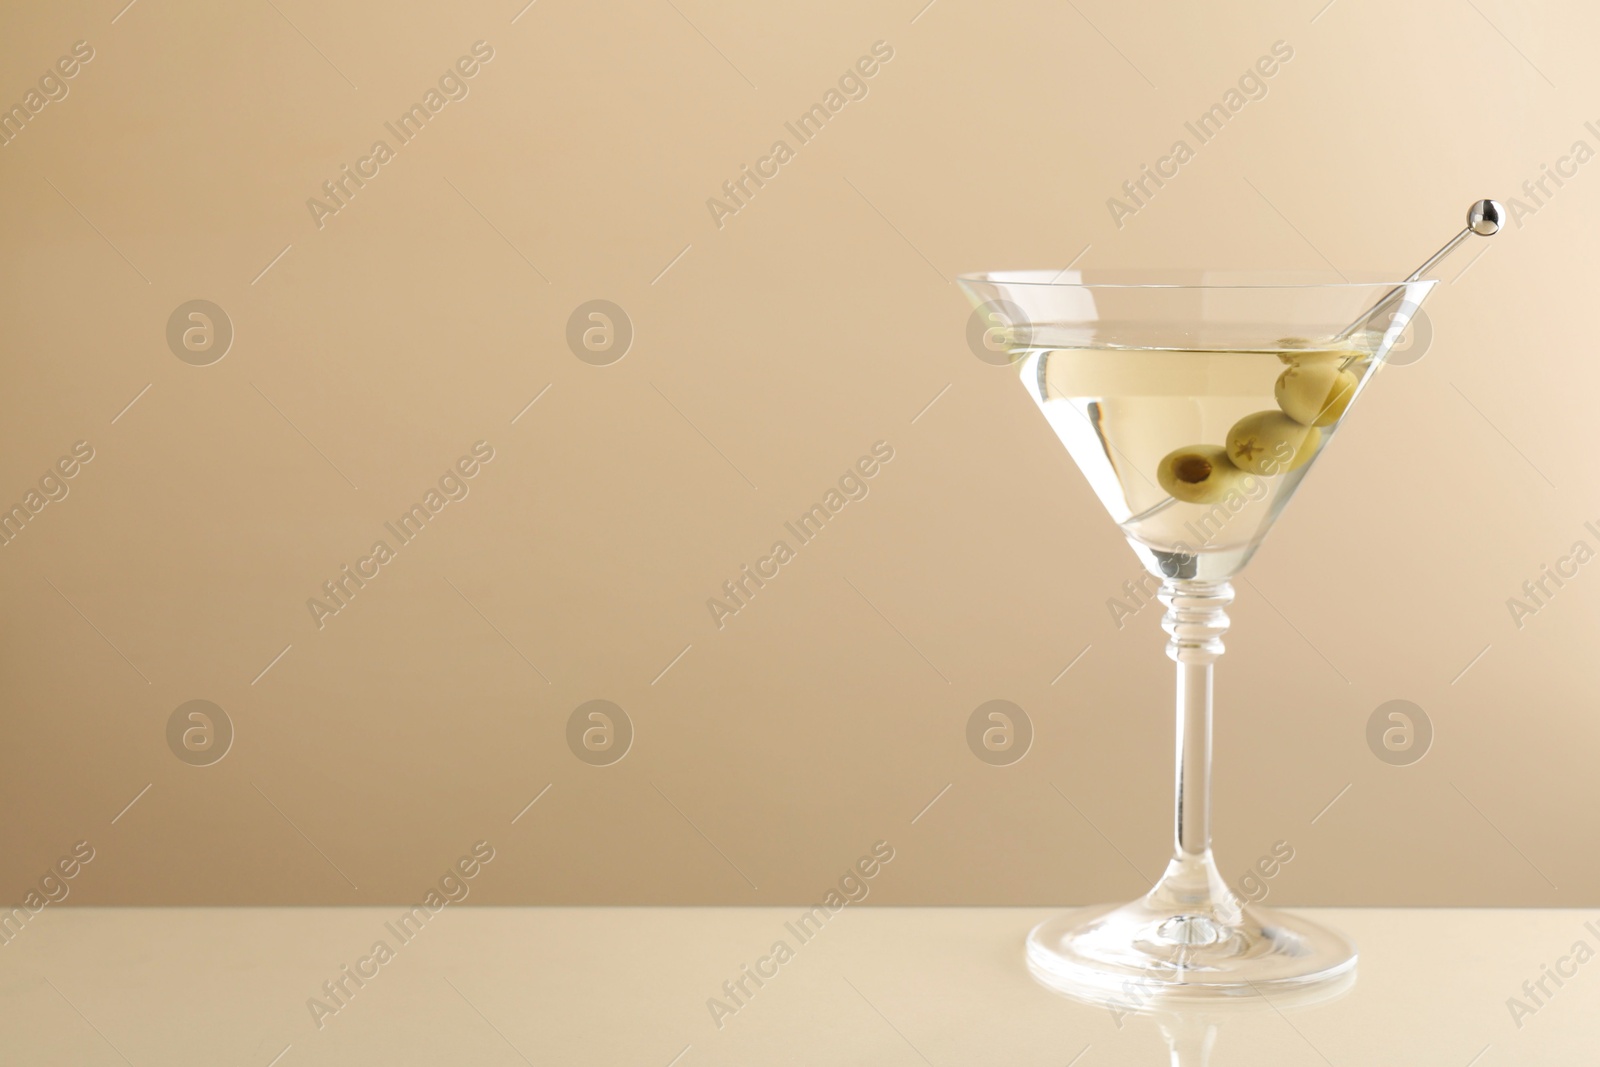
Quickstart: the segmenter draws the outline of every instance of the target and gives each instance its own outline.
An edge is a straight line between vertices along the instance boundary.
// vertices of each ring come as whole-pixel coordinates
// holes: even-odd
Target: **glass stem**
[[[1222,637],[1230,624],[1225,609],[1233,598],[1233,589],[1227,580],[1170,579],[1164,582],[1158,597],[1167,609],[1162,625],[1170,637],[1166,652],[1177,664],[1176,699],[1175,856],[1180,863],[1193,860],[1210,865],[1211,817],[1212,664],[1224,651]]]

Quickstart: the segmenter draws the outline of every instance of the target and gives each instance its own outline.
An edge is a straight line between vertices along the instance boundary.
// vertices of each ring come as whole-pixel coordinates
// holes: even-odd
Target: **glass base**
[[[1353,944],[1340,934],[1303,919],[1241,901],[1216,880],[1199,893],[1179,891],[1185,882],[1196,889],[1194,876],[1213,871],[1206,856],[1200,870],[1182,871],[1191,878],[1167,878],[1142,899],[1128,905],[1093,908],[1056,917],[1036,926],[1027,939],[1027,960],[1035,979],[1060,993],[1132,1013],[1159,1002],[1273,995],[1336,983],[1353,973],[1358,955]]]

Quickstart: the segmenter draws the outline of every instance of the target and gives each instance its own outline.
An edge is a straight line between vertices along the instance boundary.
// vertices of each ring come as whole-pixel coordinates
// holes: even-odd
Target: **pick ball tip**
[[[1488,236],[1495,234],[1501,227],[1504,217],[1504,208],[1499,202],[1492,199],[1483,199],[1474,203],[1469,210],[1467,220],[1469,228],[1477,235]]]

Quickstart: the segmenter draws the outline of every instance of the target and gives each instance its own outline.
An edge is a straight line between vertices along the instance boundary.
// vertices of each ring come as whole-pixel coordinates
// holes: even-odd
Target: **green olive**
[[[1227,435],[1227,455],[1236,467],[1253,474],[1269,476],[1293,470],[1307,462],[1314,453],[1322,433],[1314,426],[1303,425],[1279,411],[1261,411],[1245,417],[1235,424]]]
[[[1275,396],[1282,410],[1294,420],[1306,426],[1328,426],[1343,416],[1359,384],[1355,376],[1331,363],[1305,363],[1293,365],[1281,374],[1275,385]]]
[[[1227,450],[1216,445],[1194,445],[1174,450],[1161,460],[1157,473],[1160,486],[1174,498],[1184,502],[1208,504],[1220,501],[1242,481],[1243,475],[1229,460]]]

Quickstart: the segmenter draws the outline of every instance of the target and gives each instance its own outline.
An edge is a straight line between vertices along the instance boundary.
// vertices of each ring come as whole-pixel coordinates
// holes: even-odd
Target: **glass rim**
[[[1002,287],[1031,287],[1041,289],[1153,289],[1230,290],[1361,289],[1418,285],[1433,286],[1439,279],[1395,277],[1389,273],[1276,270],[1146,269],[1053,270],[1043,269],[970,272],[957,275],[957,282]],[[1073,280],[1060,280],[1069,273],[1077,275]]]

